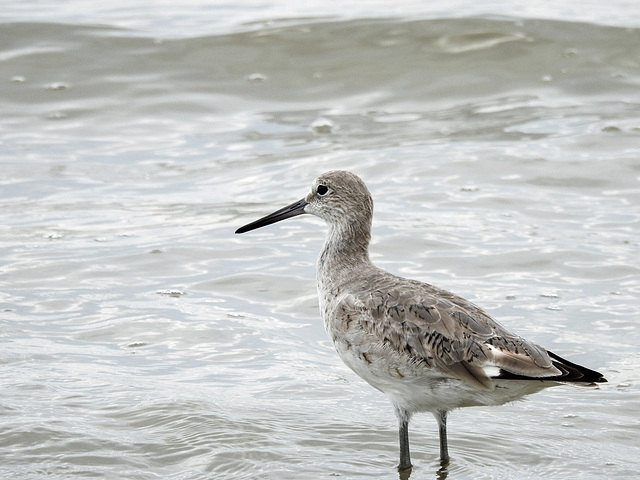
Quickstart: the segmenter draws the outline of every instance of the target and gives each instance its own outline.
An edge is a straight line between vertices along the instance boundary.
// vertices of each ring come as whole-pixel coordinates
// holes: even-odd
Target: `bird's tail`
[[[545,380],[556,380],[561,382],[586,384],[601,383],[608,382],[601,373],[571,362],[549,351],[547,351],[553,362],[553,365],[561,371],[562,375],[555,377],[546,378]]]
[[[551,357],[553,366],[557,368],[561,373],[560,375],[541,377],[537,377],[515,374],[502,369],[500,370],[500,374],[495,378],[499,379],[520,380],[538,380],[546,382],[550,382],[569,383],[581,386],[592,386],[597,383],[605,383],[607,381],[601,373],[587,368],[569,361],[557,355],[550,351],[546,353]]]

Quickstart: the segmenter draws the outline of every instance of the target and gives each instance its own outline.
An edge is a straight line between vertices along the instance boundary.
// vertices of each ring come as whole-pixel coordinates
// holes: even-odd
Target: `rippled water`
[[[510,406],[461,410],[450,415],[451,468],[438,474],[436,424],[429,415],[417,416],[411,427],[414,478],[633,478],[640,469],[640,328],[640,267],[638,263],[640,212],[640,8],[623,0],[581,9],[582,3],[563,1],[552,13],[534,4],[500,10],[500,2],[479,4],[465,12],[459,5],[400,2],[391,12],[374,2],[371,12],[359,3],[341,12],[314,2],[307,13],[287,2],[211,6],[194,1],[182,7],[125,3],[98,7],[79,0],[57,10],[10,1],[0,31],[0,107],[1,317],[0,475],[4,478],[397,478],[397,425],[388,401],[343,366],[328,341],[317,312],[314,264],[326,228],[319,220],[302,217],[240,237],[232,235],[236,227],[304,196],[315,175],[332,168],[350,169],[366,179],[376,203],[372,257],[383,268],[455,291],[487,309],[510,328],[572,360],[602,371],[610,381],[598,390],[557,387]]]

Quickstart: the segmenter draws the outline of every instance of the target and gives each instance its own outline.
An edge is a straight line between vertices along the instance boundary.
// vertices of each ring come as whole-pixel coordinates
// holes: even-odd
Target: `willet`
[[[443,467],[449,463],[446,426],[447,414],[452,409],[471,406],[501,405],[550,386],[566,383],[588,386],[607,381],[600,373],[570,362],[509,331],[478,307],[459,296],[426,283],[396,276],[373,265],[368,255],[374,202],[365,184],[358,176],[346,171],[330,171],[315,179],[310,193],[303,199],[238,229],[235,233],[242,233],[305,213],[316,215],[328,223],[329,231],[317,262],[317,277],[320,308],[325,326],[338,353],[346,365],[367,382],[388,396],[394,408],[399,424],[400,461],[398,470],[411,469],[408,428],[411,416],[418,412],[431,412],[439,424],[440,460]]]

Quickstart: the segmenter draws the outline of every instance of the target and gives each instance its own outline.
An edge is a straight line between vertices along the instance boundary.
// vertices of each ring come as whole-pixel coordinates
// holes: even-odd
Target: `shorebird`
[[[369,258],[373,204],[371,195],[363,181],[355,174],[345,171],[329,171],[317,177],[307,197],[240,228],[234,233],[242,233],[302,214],[312,214],[328,222],[329,230],[317,263],[317,276],[320,310],[327,331],[339,355],[346,365],[368,383],[388,396],[393,406],[399,423],[400,471],[411,470],[408,428],[413,413],[431,412],[439,425],[440,464],[445,467],[449,462],[446,424],[448,412],[460,407],[501,405],[551,386],[568,383],[588,386],[607,381],[602,374],[571,362],[511,332],[474,304],[452,293],[426,283],[398,276],[376,267]]]

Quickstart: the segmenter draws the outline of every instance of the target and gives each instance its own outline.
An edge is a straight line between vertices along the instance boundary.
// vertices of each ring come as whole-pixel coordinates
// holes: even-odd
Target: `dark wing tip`
[[[587,368],[569,361],[549,351],[546,351],[552,360],[553,366],[562,372],[560,375],[549,377],[533,377],[514,374],[501,369],[499,374],[496,378],[500,379],[523,380],[536,380],[556,382],[576,383],[590,385],[598,383],[608,383],[607,379],[599,372]]]
[[[562,381],[581,383],[606,383],[607,381],[601,373],[587,368],[569,361],[549,351],[546,351],[552,359],[554,366],[563,372]]]

